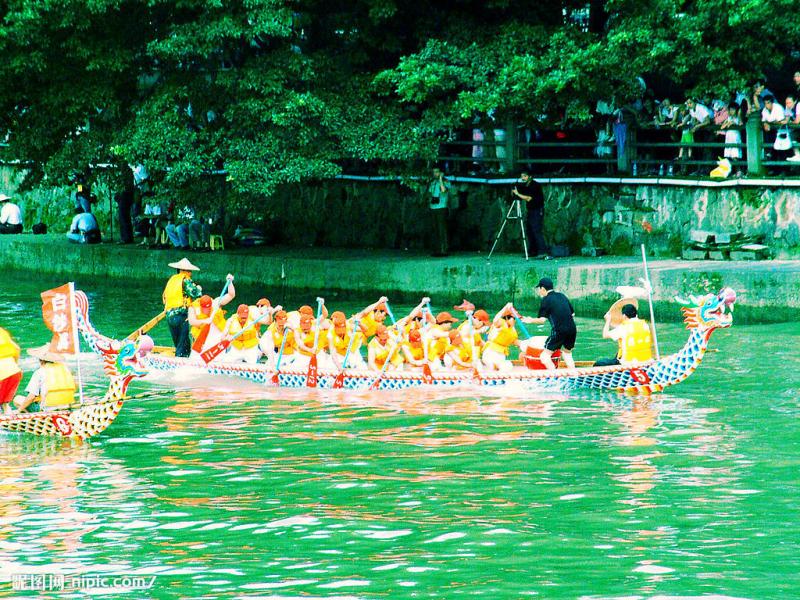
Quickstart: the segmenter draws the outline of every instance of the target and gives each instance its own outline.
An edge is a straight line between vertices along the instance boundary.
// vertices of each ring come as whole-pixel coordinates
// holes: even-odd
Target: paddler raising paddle
[[[515,327],[517,314],[512,304],[508,302],[495,316],[489,329],[488,340],[484,346],[481,355],[482,363],[490,369],[500,371],[510,371],[513,367],[513,363],[509,360],[510,346],[520,346],[518,334]]]
[[[193,300],[198,299],[202,294],[202,288],[192,281],[192,272],[200,269],[184,258],[180,261],[167,265],[177,270],[176,274],[171,276],[166,285],[162,295],[167,321],[176,350],[175,357],[188,357],[191,351],[190,332],[190,325],[188,319],[188,308]]]
[[[202,352],[215,345],[222,339],[226,323],[225,314],[221,307],[227,305],[235,298],[236,292],[233,283],[233,276],[228,273],[225,293],[217,299],[212,299],[209,295],[204,295],[192,302],[188,309],[188,321],[191,327],[191,335],[193,340],[190,357],[194,359],[199,359]]]

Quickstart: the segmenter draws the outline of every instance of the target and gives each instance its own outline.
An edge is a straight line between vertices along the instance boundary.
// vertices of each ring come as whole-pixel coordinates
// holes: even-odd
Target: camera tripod
[[[512,202],[495,237],[492,247],[486,260],[490,260],[493,253],[502,234],[507,223],[513,220],[518,220],[520,224],[522,236],[522,242],[526,260],[530,259],[529,258],[525,224],[522,212],[521,199],[515,198]]]

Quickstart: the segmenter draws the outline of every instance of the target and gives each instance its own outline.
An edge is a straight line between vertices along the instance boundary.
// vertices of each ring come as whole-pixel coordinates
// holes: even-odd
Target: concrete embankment
[[[226,273],[235,273],[236,282],[264,289],[264,295],[313,293],[330,297],[366,299],[384,293],[397,302],[416,302],[422,295],[429,295],[437,307],[448,307],[466,297],[480,305],[496,308],[510,300],[526,308],[539,305],[531,290],[541,276],[552,277],[558,289],[566,293],[582,316],[601,316],[616,297],[615,288],[620,285],[639,285],[643,272],[641,260],[635,257],[570,258],[547,261],[525,259],[518,255],[495,255],[488,262],[485,254],[459,254],[440,259],[406,251],[262,247],[185,255],[202,269],[195,279],[212,287],[223,280]],[[724,285],[736,289],[739,299],[736,306],[737,322],[768,322],[796,320],[800,304],[800,261],[689,261],[654,259],[649,262],[657,312],[666,319],[678,319],[674,296],[716,292]],[[147,249],[141,246],[106,244],[82,246],[67,243],[61,235],[38,236],[25,234],[0,236],[0,268],[63,276],[66,281],[77,275],[162,282],[173,272],[166,264],[185,256],[181,251]]]

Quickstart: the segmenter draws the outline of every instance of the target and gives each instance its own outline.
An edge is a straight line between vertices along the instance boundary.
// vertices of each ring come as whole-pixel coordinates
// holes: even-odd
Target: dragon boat
[[[107,339],[98,343],[94,348],[103,358],[104,370],[110,379],[109,387],[102,399],[97,400],[87,399],[83,404],[76,404],[64,410],[14,413],[10,415],[0,415],[0,429],[12,432],[27,433],[39,436],[57,436],[85,440],[106,430],[114,421],[120,412],[125,402],[128,385],[133,379],[143,377],[148,373],[143,366],[137,343],[131,342],[119,342]]]
[[[678,352],[634,366],[590,366],[571,369],[536,370],[521,366],[505,372],[450,370],[428,373],[405,371],[388,371],[380,375],[372,371],[349,369],[344,371],[320,369],[317,373],[289,369],[277,371],[265,364],[212,362],[206,365],[203,361],[152,352],[142,359],[146,368],[154,372],[175,372],[189,368],[203,375],[235,377],[258,383],[290,388],[341,388],[347,390],[398,390],[424,386],[428,388],[452,389],[462,387],[484,387],[515,386],[533,390],[566,392],[580,389],[603,390],[639,395],[654,393],[683,381],[699,366],[708,347],[710,337],[716,329],[731,327],[736,294],[729,287],[716,294],[691,296],[687,301],[677,297],[689,334],[688,340]],[[104,353],[104,348],[121,343],[104,336],[93,327],[89,318],[89,303],[84,293],[77,291],[76,296],[77,324],[83,338],[95,352]]]

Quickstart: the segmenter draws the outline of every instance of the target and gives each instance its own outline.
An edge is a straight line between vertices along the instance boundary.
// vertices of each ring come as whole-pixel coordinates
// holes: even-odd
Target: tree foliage
[[[31,161],[30,183],[47,179],[57,184],[95,163],[145,164],[172,192],[189,191],[197,202],[198,181],[225,172],[228,186],[246,205],[271,194],[280,185],[330,177],[359,162],[398,172],[435,157],[439,141],[451,131],[480,123],[532,123],[547,115],[563,114],[575,121],[588,120],[597,99],[615,97],[621,101],[639,92],[637,77],[690,93],[729,94],[763,72],[777,72],[797,58],[800,30],[794,0],[763,2],[716,0],[609,0],[542,2],[503,0],[454,0],[406,2],[387,0],[12,0],[5,3],[0,32],[0,75],[5,84],[0,91],[0,124],[8,133],[5,158]],[[593,11],[585,27],[569,17],[588,7]]]

